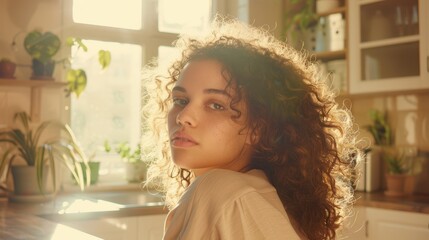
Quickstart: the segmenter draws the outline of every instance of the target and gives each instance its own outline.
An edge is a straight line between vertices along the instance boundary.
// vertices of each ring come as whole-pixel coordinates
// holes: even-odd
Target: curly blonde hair
[[[248,110],[247,123],[258,137],[254,146],[254,152],[249,169],[260,169],[264,171],[277,191],[287,213],[294,221],[301,232],[309,239],[333,239],[353,199],[351,176],[352,166],[360,157],[360,152],[356,146],[356,131],[352,122],[351,115],[347,109],[341,109],[335,101],[335,96],[318,73],[316,65],[309,61],[308,57],[276,39],[264,30],[252,27],[235,20],[228,20],[218,17],[213,21],[211,31],[206,34],[198,36],[183,35],[174,43],[180,54],[168,67],[154,62],[148,65],[144,71],[146,91],[145,106],[143,110],[149,133],[145,134],[145,145],[152,150],[153,158],[149,168],[147,184],[157,183],[158,190],[166,193],[166,203],[170,207],[175,205],[183,192],[193,179],[191,171],[175,166],[171,158],[167,126],[167,115],[171,102],[171,90],[185,64],[193,60],[204,59],[214,59],[222,64],[225,78],[228,82],[228,86],[241,88],[231,102],[232,110],[240,100],[245,100]]]

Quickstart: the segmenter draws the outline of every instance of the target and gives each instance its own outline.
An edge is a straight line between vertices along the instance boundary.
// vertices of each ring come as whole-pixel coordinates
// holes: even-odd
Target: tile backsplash
[[[387,113],[388,121],[393,131],[394,141],[394,145],[399,146],[416,146],[419,152],[418,158],[422,161],[421,172],[417,177],[416,189],[415,193],[429,194],[429,160],[429,93],[417,93],[419,94],[369,96],[363,97],[354,97],[346,100],[351,103],[351,110],[356,121],[360,127],[360,134],[363,141],[363,146],[367,146],[372,143],[372,136],[362,127],[371,123],[369,112],[373,108]],[[383,172],[380,176],[384,176]]]

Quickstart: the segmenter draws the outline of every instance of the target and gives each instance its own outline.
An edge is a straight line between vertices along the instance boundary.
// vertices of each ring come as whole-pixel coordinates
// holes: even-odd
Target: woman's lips
[[[189,147],[194,146],[199,144],[189,136],[183,133],[176,133],[176,135],[175,133],[171,139],[171,142],[172,146],[177,147]]]

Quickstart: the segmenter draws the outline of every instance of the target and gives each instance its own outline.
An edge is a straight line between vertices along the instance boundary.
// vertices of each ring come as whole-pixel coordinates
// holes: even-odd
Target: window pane
[[[94,25],[130,29],[135,29],[133,30],[141,29],[142,15],[142,0],[73,0],[73,18],[74,22]]]
[[[158,19],[158,30],[162,32],[179,33],[182,31],[192,30],[193,31],[201,31],[205,29],[208,25],[210,17],[211,5],[211,0],[159,0],[158,3],[159,12]]]
[[[159,46],[158,49],[158,59],[159,59],[158,63],[161,64],[166,64],[165,68],[166,67],[169,67],[170,63],[180,55],[180,53],[177,48],[166,46]]]
[[[90,40],[83,40],[88,47],[88,52],[79,51],[77,55],[73,58],[73,68],[82,68],[86,70],[88,81],[86,88],[78,99],[72,94],[71,124],[83,148],[88,155],[96,154],[95,159],[102,161],[101,167],[105,173],[113,171],[118,168],[111,166],[111,163],[103,163],[107,154],[104,152],[103,145],[104,141],[107,140],[114,144],[124,141],[128,141],[131,145],[136,145],[140,140],[140,103],[141,99],[140,94],[141,85],[140,76],[142,50],[140,45],[123,44]],[[101,70],[97,60],[99,49],[105,49],[111,51],[112,57],[111,65],[105,70]]]

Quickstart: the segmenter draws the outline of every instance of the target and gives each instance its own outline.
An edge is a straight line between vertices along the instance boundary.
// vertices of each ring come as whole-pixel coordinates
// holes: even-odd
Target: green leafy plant
[[[318,17],[315,11],[315,0],[289,0],[289,3],[291,6],[290,10],[286,12],[284,24],[284,36],[288,32],[292,30],[300,30],[302,31],[307,29],[315,24]]]
[[[75,93],[78,98],[82,92],[83,92],[87,85],[87,77],[86,72],[83,68],[75,69],[69,68],[67,72],[67,76],[66,77],[68,85],[67,94]],[[98,50],[98,62],[102,69],[106,69],[110,65],[111,59],[111,55],[110,51],[106,50]],[[67,46],[71,48],[74,46],[78,47],[76,51],[82,50],[87,53],[88,49],[84,43],[81,38],[68,37],[66,41]],[[67,65],[70,66],[70,59],[67,59]]]
[[[141,148],[140,144],[136,144],[138,145],[133,149],[131,147],[128,142],[122,142],[115,147],[115,151],[121,158],[124,162],[126,162],[133,163],[142,161],[141,156]],[[105,152],[109,153],[113,150],[110,144],[107,140],[104,143],[104,148]]]
[[[370,117],[372,121],[372,124],[364,126],[365,129],[373,136],[375,145],[384,146],[389,146],[393,144],[393,139],[391,131],[391,127],[389,125],[387,121],[387,116],[384,112],[384,114],[377,110],[371,110],[370,113]]]
[[[55,165],[58,160],[65,164],[82,190],[86,187],[83,179],[85,174],[89,178],[89,171],[82,171],[81,163],[87,164],[88,159],[81,149],[75,136],[71,129],[67,124],[63,124],[55,121],[45,121],[33,129],[31,126],[31,117],[25,112],[19,112],[14,115],[14,121],[19,123],[20,128],[6,128],[0,129],[0,149],[5,150],[0,157],[0,174],[8,174],[11,166],[14,161],[20,159],[24,160],[28,166],[34,166],[36,170],[39,190],[43,191],[42,185],[42,181],[44,173],[44,166],[49,164],[52,175],[52,179],[55,190],[56,188]],[[48,129],[59,130],[63,133],[63,136],[43,141],[40,140],[45,136]]]
[[[28,54],[34,59],[36,59],[43,63],[53,62],[53,57],[59,50],[61,46],[61,42],[59,37],[51,32],[42,32],[38,30],[30,31],[25,37],[24,42],[24,47]]]
[[[384,161],[386,161],[388,168],[388,172],[392,174],[403,174],[408,172],[409,170],[406,163],[404,155],[398,152],[394,149],[390,149],[390,150],[385,149],[383,153],[383,157]]]
[[[78,97],[79,97],[86,87],[87,83],[87,75],[85,69],[75,69],[71,68],[71,57],[64,58],[59,60],[54,60],[53,58],[57,53],[61,47],[61,40],[57,35],[51,32],[43,32],[39,30],[30,31],[25,37],[24,42],[24,47],[27,52],[32,58],[33,78],[51,78],[56,63],[62,63],[67,68],[68,68],[66,76],[67,82],[67,86],[66,94],[69,95],[73,93]],[[66,38],[66,45],[71,48],[76,45],[77,52],[81,50],[87,53],[88,49],[81,38],[71,37]],[[99,50],[98,55],[98,61],[102,69],[106,68],[110,65],[111,59],[111,55],[110,51],[104,50]]]

